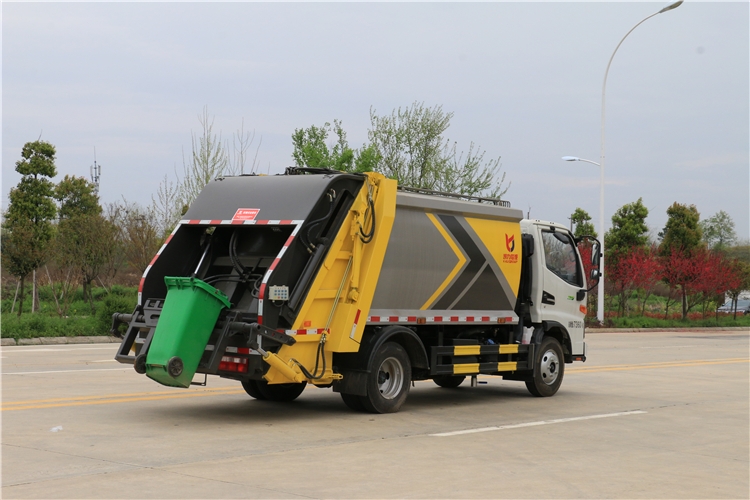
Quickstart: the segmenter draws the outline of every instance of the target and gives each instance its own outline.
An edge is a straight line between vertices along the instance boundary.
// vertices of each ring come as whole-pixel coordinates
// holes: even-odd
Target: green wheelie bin
[[[167,295],[150,345],[146,357],[146,373],[148,377],[166,386],[189,387],[221,311],[225,307],[229,308],[231,304],[226,295],[219,290],[199,279],[191,277],[165,277]]]

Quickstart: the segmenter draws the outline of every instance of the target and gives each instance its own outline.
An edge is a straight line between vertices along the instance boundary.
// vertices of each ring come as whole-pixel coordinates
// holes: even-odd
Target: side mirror
[[[601,254],[600,250],[601,246],[597,239],[592,248],[591,258],[591,262],[592,266],[598,268],[599,266]]]
[[[590,279],[593,280],[598,280],[600,276],[600,273],[598,269],[592,269],[590,275]]]

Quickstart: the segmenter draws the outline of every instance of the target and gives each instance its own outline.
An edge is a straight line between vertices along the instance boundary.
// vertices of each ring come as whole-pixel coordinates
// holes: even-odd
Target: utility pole
[[[99,192],[100,181],[101,171],[101,166],[97,164],[96,157],[96,152],[94,147],[94,162],[92,166],[90,166],[90,173],[92,182],[94,185],[94,194],[98,196]]]

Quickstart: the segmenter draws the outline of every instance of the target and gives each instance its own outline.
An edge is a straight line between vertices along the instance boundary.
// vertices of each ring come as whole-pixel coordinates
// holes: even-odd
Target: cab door
[[[586,297],[582,263],[574,240],[569,232],[552,226],[540,227],[540,233],[544,259],[541,302],[542,319],[548,321],[555,321],[561,324],[569,333],[571,340],[573,355],[584,355],[584,322]]]

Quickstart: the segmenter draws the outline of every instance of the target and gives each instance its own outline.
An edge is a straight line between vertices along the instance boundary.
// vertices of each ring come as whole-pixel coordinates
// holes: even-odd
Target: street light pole
[[[574,158],[566,161],[584,161],[599,165],[600,169],[600,200],[599,223],[601,243],[601,249],[600,270],[603,272],[599,279],[598,288],[597,321],[602,325],[604,321],[604,235],[605,231],[604,226],[604,182],[605,160],[605,120],[606,86],[608,74],[613,58],[624,41],[637,27],[647,20],[657,15],[674,9],[680,6],[684,2],[682,0],[675,2],[655,13],[650,15],[643,19],[630,29],[620,41],[613,52],[608,62],[605,72],[602,88],[601,136],[601,148],[600,161],[598,164],[589,160],[585,160],[571,157],[565,157],[562,159]]]

